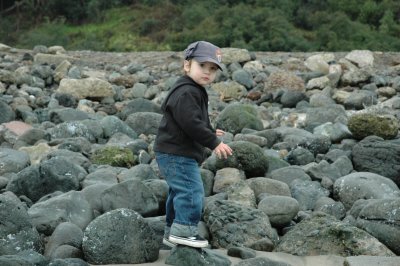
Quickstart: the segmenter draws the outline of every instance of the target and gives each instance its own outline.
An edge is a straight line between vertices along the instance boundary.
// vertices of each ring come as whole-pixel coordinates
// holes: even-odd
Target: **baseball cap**
[[[215,63],[222,71],[222,56],[221,49],[211,43],[204,41],[199,41],[192,43],[184,50],[185,60],[193,59],[193,58],[200,63],[209,62]]]

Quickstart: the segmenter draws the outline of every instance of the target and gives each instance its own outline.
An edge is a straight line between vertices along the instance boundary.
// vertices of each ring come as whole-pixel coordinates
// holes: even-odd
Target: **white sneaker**
[[[174,243],[169,240],[168,238],[164,237],[163,236],[163,240],[162,243],[167,246],[173,248],[178,244],[176,244]]]
[[[172,235],[169,236],[169,241],[175,244],[179,244],[197,248],[203,248],[208,246],[208,241],[204,239],[198,235],[191,237],[184,237]]]

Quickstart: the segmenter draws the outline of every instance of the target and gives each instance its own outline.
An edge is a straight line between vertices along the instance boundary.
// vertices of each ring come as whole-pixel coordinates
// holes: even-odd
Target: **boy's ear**
[[[190,67],[191,63],[189,60],[184,60],[184,64],[183,67],[184,65],[184,70],[185,72],[189,72],[190,71]]]

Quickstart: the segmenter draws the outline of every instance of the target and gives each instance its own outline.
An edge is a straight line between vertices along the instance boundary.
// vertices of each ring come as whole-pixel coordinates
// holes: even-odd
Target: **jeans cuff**
[[[180,224],[176,222],[174,222],[170,230],[170,234],[178,236],[187,237],[198,235],[198,226],[196,225],[188,225]]]

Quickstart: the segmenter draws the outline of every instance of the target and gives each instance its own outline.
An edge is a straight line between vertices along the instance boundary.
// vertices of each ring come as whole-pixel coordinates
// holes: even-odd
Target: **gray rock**
[[[214,173],[211,171],[210,170],[201,168],[200,171],[204,189],[205,197],[207,197],[211,195],[213,190],[214,182]]]
[[[237,257],[243,259],[247,259],[256,257],[256,251],[249,248],[243,247],[230,247],[229,249],[228,247],[227,254],[228,256]]]
[[[261,147],[267,146],[268,142],[267,139],[261,136],[259,136],[251,134],[240,134],[240,133],[235,135],[233,140],[236,141],[246,141],[251,142]],[[224,140],[224,143],[228,143],[230,142],[225,142]]]
[[[303,92],[299,91],[286,90],[281,97],[280,101],[283,107],[292,108],[296,107],[297,103],[305,99],[306,97],[306,96]]]
[[[291,221],[297,214],[299,210],[299,203],[294,198],[286,196],[267,196],[261,200],[258,204],[257,208],[267,214],[272,226],[275,227],[281,228],[289,224]]]
[[[288,185],[286,183],[276,180],[270,178],[260,177],[254,177],[256,178],[247,179],[246,181],[252,189],[254,192],[257,199],[259,195],[263,193],[267,193],[271,195],[283,196],[287,196],[290,197],[291,195],[290,189]]]
[[[306,173],[304,169],[299,166],[289,166],[287,167],[281,168],[273,171],[266,177],[268,177],[275,180],[283,182],[290,186],[290,185],[294,180],[298,179],[302,180],[311,181],[311,177]]]
[[[367,200],[367,204],[361,209],[357,218],[357,227],[361,228],[375,237],[379,240],[395,253],[396,255],[400,255],[400,246],[398,245],[398,241],[400,238],[400,198],[396,198],[392,199],[375,199]]]
[[[316,254],[337,255],[346,257],[350,254],[378,256],[395,256],[393,252],[375,238],[366,232],[349,224],[336,220],[333,216],[319,214],[309,219],[303,220],[283,236],[274,251],[277,252],[283,252],[300,256],[306,256]]]
[[[118,177],[118,173],[113,167],[109,166],[107,167],[102,167],[88,174],[81,182],[82,188],[85,188],[92,185],[99,184],[103,184],[109,186],[116,184],[119,182]]]
[[[131,114],[138,112],[152,112],[156,113],[161,114],[161,107],[155,103],[149,100],[141,98],[137,98],[139,99],[134,99],[130,101],[125,105],[124,106],[119,114],[121,119],[125,121],[127,117]]]
[[[145,185],[142,181],[131,179],[117,184],[110,187],[106,189],[102,192],[101,198],[104,212],[114,210],[120,208],[127,208],[135,211],[139,213],[143,216],[150,216],[158,213],[159,204],[157,199],[149,187]]]
[[[209,249],[202,249],[194,248],[186,246],[177,246],[171,250],[171,254],[166,258],[165,263],[169,265],[183,266],[192,265],[201,265],[222,266],[227,266],[231,265],[230,260],[226,257],[215,252]]]
[[[253,86],[253,82],[252,75],[247,71],[242,69],[238,69],[232,73],[232,79],[242,85],[246,87],[246,89],[251,89]]]
[[[53,109],[49,111],[49,113],[50,121],[56,124],[58,124],[69,121],[76,121],[88,119],[89,117],[88,113],[85,112],[77,109],[67,108],[63,108],[61,109]]]
[[[328,197],[320,197],[315,203],[314,207],[314,211],[320,211],[330,215],[334,216],[336,219],[341,220],[345,217],[346,213],[346,209],[344,206],[341,202],[334,201],[334,200]]]
[[[344,105],[347,109],[354,109],[358,110],[366,108],[364,107],[373,105],[377,103],[377,97],[376,92],[374,92],[366,90],[356,90],[351,93],[349,97],[345,100]]]
[[[315,159],[313,153],[312,153],[308,150],[301,147],[298,147],[293,150],[289,152],[285,159],[292,165],[305,165],[309,163],[314,162]]]
[[[369,69],[353,69],[349,71],[348,71],[343,74],[341,78],[341,83],[342,81],[343,85],[357,85],[360,83],[364,83],[368,81],[371,76],[371,73],[367,70]]]
[[[329,191],[322,187],[320,183],[316,181],[300,180],[298,179],[293,181],[290,185],[292,197],[298,201],[300,210],[312,210],[314,207],[316,201],[320,198],[325,196],[329,196]]]
[[[330,96],[325,94],[326,93],[316,93],[311,96],[309,101],[311,107],[321,107],[328,106],[336,103],[335,102]]]
[[[17,142],[21,142],[27,145],[24,146],[30,145],[34,145],[37,141],[42,140],[49,141],[50,139],[50,135],[42,129],[33,128],[28,130],[27,131],[18,137]]]
[[[161,216],[161,214],[165,214],[165,207],[166,201],[168,194],[169,187],[166,181],[165,180],[157,179],[149,179],[142,182],[153,192],[153,193],[156,197],[158,201],[158,212]]]
[[[101,195],[104,190],[111,186],[107,184],[101,183],[97,184],[94,184],[86,187],[82,189],[82,193],[89,204],[93,212],[94,217],[96,217],[103,213],[103,208],[101,199]]]
[[[325,160],[321,160],[318,164],[313,164],[312,166],[308,167],[306,171],[310,176],[313,180],[321,181],[324,177],[328,177],[330,179],[334,182],[335,181],[340,177],[348,174],[353,170],[351,162],[347,157],[342,157],[342,159],[336,163],[330,164],[326,161]]]
[[[277,239],[277,235],[271,226],[267,215],[260,210],[248,207],[226,200],[215,200],[207,203],[204,212],[204,220],[208,226],[211,236],[211,244],[216,247],[220,247],[225,248],[232,245],[235,246],[247,246],[263,238],[270,238],[274,243]],[[232,232],[236,232],[233,235]]]
[[[87,174],[85,170],[88,169],[91,165],[91,161],[85,156],[82,153],[69,150],[70,149],[58,149],[56,150],[50,151],[46,156],[41,162],[41,163],[45,163],[46,161],[51,159],[56,160],[51,162],[55,164],[56,165],[61,164],[63,163],[59,161],[68,161],[70,164],[74,164],[78,166],[70,166],[74,169],[77,168],[75,171],[78,175],[80,182]],[[82,168],[84,169],[80,169],[79,166]],[[78,145],[78,143],[75,144]]]
[[[162,118],[162,115],[157,113],[151,112],[138,112],[131,114],[126,118],[125,123],[134,130],[138,135],[143,134],[147,135],[151,134],[156,135],[158,131],[158,127]]]
[[[1,219],[0,230],[0,256],[5,255],[15,255],[24,250],[31,250],[40,253],[43,251],[43,242],[38,232],[32,223],[27,213],[26,207],[13,193],[4,193],[0,195],[0,215]],[[6,263],[1,265],[7,265]]]
[[[0,124],[14,120],[16,116],[15,112],[12,109],[7,103],[1,100],[0,101],[0,113],[2,114],[0,118]],[[0,74],[0,81],[1,79],[1,72]]]
[[[49,237],[45,250],[44,255],[52,259],[59,258],[66,258],[60,256],[60,250],[56,250],[62,246],[68,246],[73,247],[76,249],[80,249],[82,244],[83,236],[83,232],[81,228],[74,224],[69,222],[65,222],[59,224],[55,229],[51,236]],[[66,247],[62,248],[66,250]]]
[[[256,198],[254,192],[248,185],[244,180],[239,180],[239,182],[237,182],[231,185],[226,189],[225,193],[227,196],[227,200],[238,203],[238,204],[254,208],[256,207]]]
[[[365,172],[357,172],[342,177],[336,180],[334,184],[334,197],[338,200],[343,203],[346,209],[350,209],[355,202],[359,199],[372,199],[395,198],[400,198],[400,190],[393,181],[388,178],[373,173]]]
[[[150,165],[144,164],[140,164],[132,167],[128,169],[123,170],[118,174],[118,178],[119,182],[133,179],[142,181],[146,180],[155,179],[159,179],[158,175],[155,172]]]
[[[113,95],[112,85],[105,80],[97,78],[93,78],[89,77],[90,78],[77,79],[73,79],[65,78],[61,80],[57,92],[70,94],[79,99],[83,99],[89,97],[96,97],[101,98],[108,97]]]
[[[330,122],[321,125],[314,128],[313,130],[313,134],[318,135],[328,136],[332,143],[337,143],[344,139],[352,137],[352,135],[350,131],[347,126],[339,122],[334,123]]]
[[[314,128],[318,126],[326,123],[329,122],[333,123],[342,121],[338,119],[347,119],[347,116],[344,107],[341,105],[336,105],[338,104],[334,105],[330,105],[330,106],[310,108],[307,110],[305,123],[306,125],[306,129],[312,130]]]
[[[51,261],[48,265],[49,266],[89,266],[89,264],[85,261],[79,258],[66,258],[64,259],[56,259]]]
[[[400,139],[390,140],[384,140],[375,136],[371,136],[364,139],[355,145],[352,151],[352,160],[354,165],[354,169],[360,172],[371,172],[391,179],[400,187]]]
[[[82,137],[88,139],[91,143],[95,142],[96,138],[94,134],[94,132],[91,132],[87,125],[86,125],[80,121],[69,121],[71,122],[66,122],[59,124],[54,127],[49,129],[48,131],[53,139],[62,138],[67,138]]]
[[[91,207],[81,192],[75,191],[71,191],[34,204],[28,211],[28,214],[39,232],[47,235],[51,235],[59,224],[63,222],[70,222],[78,226],[79,228],[84,229],[93,218],[93,213]]]
[[[336,161],[339,158],[343,156],[344,156],[351,160],[351,151],[347,151],[335,148],[333,148],[327,153],[323,156],[323,159],[330,163],[332,163]]]
[[[136,139],[137,137],[137,133],[130,127],[116,116],[106,116],[100,120],[100,124],[103,129],[104,136],[105,138],[109,138],[115,134],[116,133],[123,133],[132,138],[132,139]]]
[[[244,172],[236,168],[228,167],[221,169],[216,172],[214,179],[212,192],[214,193],[218,193],[226,191],[227,188],[232,185],[239,182],[241,180],[245,180],[246,178]]]
[[[238,266],[291,266],[293,265],[285,262],[279,261],[278,261],[263,257],[259,257],[255,258],[252,258],[241,261],[238,263],[234,265]]]
[[[80,188],[79,182],[86,176],[86,171],[78,165],[70,161],[65,160],[64,158],[55,157],[41,163],[40,166],[31,166],[24,169],[11,179],[6,188],[6,190],[11,191],[17,195],[25,195],[35,202],[40,198],[52,192],[59,191],[66,192],[72,190],[76,190]]]
[[[29,155],[25,152],[17,151],[12,149],[4,148],[0,148],[0,175],[3,175],[9,173],[16,173],[22,170],[28,166],[30,165],[30,160]]]
[[[148,224],[140,214],[132,210],[123,208],[108,212],[98,217],[87,226],[84,232],[84,236],[82,245],[82,249],[85,257],[90,264],[136,264],[152,262],[158,259],[159,253],[159,244],[154,232]]]
[[[0,265],[9,266],[33,266],[31,265],[40,266],[48,266],[49,262],[49,259],[48,259],[41,254],[35,251],[31,250],[25,250],[13,255],[6,255],[0,256]]]
[[[61,245],[57,247],[52,254],[53,259],[60,259],[75,258],[84,259],[83,253],[81,249],[70,245]]]

